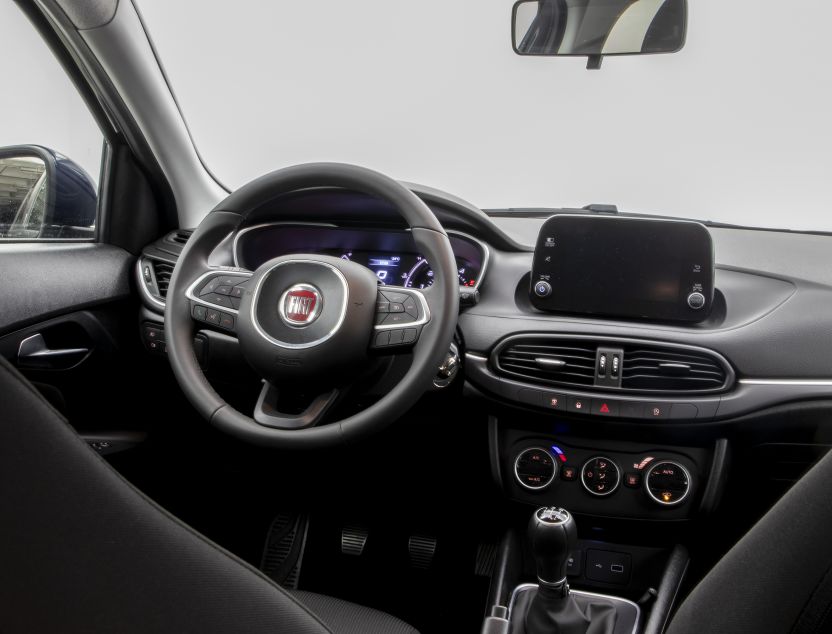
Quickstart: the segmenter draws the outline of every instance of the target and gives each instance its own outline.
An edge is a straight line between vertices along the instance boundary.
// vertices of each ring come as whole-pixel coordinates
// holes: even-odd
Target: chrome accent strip
[[[378,331],[382,330],[404,328],[420,326],[429,322],[431,317],[428,305],[423,293],[419,290],[410,288],[387,286],[379,286],[377,291],[385,291],[393,293],[402,293],[411,295],[416,297],[421,305],[422,317],[415,321],[401,324],[379,325],[374,325],[374,330]]]
[[[661,460],[657,462],[651,462],[646,475],[644,483],[644,487],[649,497],[662,506],[669,507],[678,505],[687,498],[693,486],[693,481],[689,472],[682,464],[675,460]],[[671,502],[666,502],[658,498],[650,491],[649,482],[652,471],[655,467],[662,464],[670,464],[681,468],[687,479],[688,485],[684,495],[675,501]]]
[[[239,310],[214,304],[205,300],[200,297],[195,295],[196,288],[207,278],[211,276],[219,276],[224,275],[250,278],[253,274],[249,272],[224,270],[221,269],[211,270],[199,276],[191,285],[187,290],[185,294],[187,299],[218,309],[224,312],[229,312],[237,315]]]
[[[142,272],[142,265],[144,261],[151,261],[154,259],[144,256],[140,256],[137,261],[136,270],[138,286],[142,289],[142,294],[146,300],[163,309],[165,308],[165,302],[159,298],[150,294],[145,284]],[[155,279],[155,271],[153,274]]]
[[[554,481],[558,474],[559,466],[554,456],[545,448],[536,446],[532,447],[529,447],[521,451],[516,457],[514,463],[514,473],[516,481],[522,486],[528,490],[537,491],[547,488]],[[542,451],[549,455],[553,463],[553,470],[551,478],[546,483],[539,486],[529,486],[520,479],[517,469],[520,458],[527,453],[535,450]]]
[[[476,353],[466,352],[465,355],[466,359],[470,358],[470,359],[478,361],[486,362],[488,361],[488,357]]]
[[[571,590],[569,593],[587,597],[594,597],[601,598],[615,602],[628,604],[636,609],[636,617],[634,626],[631,634],[637,634],[639,625],[641,620],[641,611],[639,605],[629,600],[616,596],[578,590]],[[520,593],[528,590],[537,588],[538,584],[526,583],[518,586],[513,590],[508,607],[508,612],[505,620],[510,622],[513,609],[515,605],[517,597]]]
[[[261,275],[255,288],[250,306],[251,318],[256,331],[265,339],[277,347],[294,350],[311,348],[329,339],[339,330],[345,319],[349,297],[349,287],[343,274],[336,267],[320,261],[300,259],[292,259],[279,262],[270,267]],[[257,319],[255,309],[263,281],[275,269],[288,264],[297,264],[299,263],[311,264],[328,268],[334,272],[342,285],[344,296],[339,317],[334,327],[322,337],[311,342],[296,344],[280,341],[267,334],[260,325]]]
[[[473,291],[478,289],[484,279],[490,258],[490,249],[487,244],[476,238],[466,233],[455,230],[446,230],[446,233],[460,236],[469,240],[481,248],[482,256],[482,265],[476,282],[473,287],[461,286],[461,288],[465,288]]]
[[[825,386],[832,387],[832,379],[740,379],[738,382],[745,385],[762,385],[799,386]]]

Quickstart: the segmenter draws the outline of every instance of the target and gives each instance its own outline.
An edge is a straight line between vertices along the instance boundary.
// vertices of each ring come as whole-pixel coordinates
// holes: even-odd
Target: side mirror
[[[97,189],[94,182],[84,169],[68,158],[50,149],[33,145],[0,147],[0,239],[88,239],[94,237],[95,223],[97,211]]]
[[[630,55],[678,52],[685,44],[687,20],[687,0],[520,0],[514,4],[512,14],[512,42],[514,51],[520,55],[553,56],[588,56],[588,68],[598,68],[602,57],[608,55]]]

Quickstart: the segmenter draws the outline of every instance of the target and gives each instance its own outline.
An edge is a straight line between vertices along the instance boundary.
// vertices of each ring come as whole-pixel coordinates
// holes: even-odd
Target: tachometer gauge
[[[420,257],[417,262],[405,276],[404,287],[419,288],[423,289],[432,286],[434,279],[434,273],[427,261]],[[467,287],[474,287],[476,284],[476,280],[470,269],[466,264],[462,263],[457,259],[459,285]]]
[[[404,286],[410,288],[416,288],[423,289],[432,286],[434,279],[434,273],[425,259],[420,256],[416,263],[407,274],[405,279]]]

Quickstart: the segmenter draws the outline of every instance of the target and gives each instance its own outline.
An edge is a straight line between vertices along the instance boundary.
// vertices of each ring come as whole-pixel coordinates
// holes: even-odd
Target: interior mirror
[[[88,239],[93,237],[97,210],[97,188],[88,174],[76,163],[64,156],[47,148],[32,145],[0,147],[0,239]]]
[[[514,4],[512,15],[513,50],[520,55],[557,56],[587,56],[599,66],[601,57],[607,55],[628,55],[677,52],[684,46],[686,32],[687,12],[687,0],[520,0]]]

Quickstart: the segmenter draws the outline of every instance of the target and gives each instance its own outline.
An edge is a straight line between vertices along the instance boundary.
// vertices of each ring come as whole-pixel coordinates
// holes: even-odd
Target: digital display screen
[[[705,227],[697,223],[646,219],[582,216],[555,216],[544,223],[536,246],[532,276],[532,300],[537,308],[569,312],[664,319],[700,320],[707,315],[707,310],[691,308],[688,303],[690,293],[703,293],[709,306],[713,291],[713,254],[710,236]],[[534,284],[546,281],[552,289],[544,296],[535,292]]]

